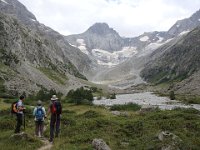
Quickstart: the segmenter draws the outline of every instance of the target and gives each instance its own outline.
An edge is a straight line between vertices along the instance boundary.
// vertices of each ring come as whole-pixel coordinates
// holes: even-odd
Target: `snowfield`
[[[187,30],[182,32],[177,36],[181,36],[188,33],[189,32],[191,31]]]
[[[78,48],[84,53],[88,55],[89,55],[89,53],[86,47],[86,45],[84,41],[84,39],[77,39],[77,41],[75,41],[79,44]]]
[[[3,2],[7,4],[9,3],[4,0],[0,0]]]
[[[144,36],[140,38],[140,41],[144,42],[149,40],[149,37],[148,36]]]
[[[112,53],[105,50],[99,49],[93,49],[92,51],[92,55],[98,60],[98,64],[108,66],[114,66],[126,60],[126,59],[131,57],[137,54],[138,52],[136,48],[137,47],[125,47],[120,51],[116,51]]]

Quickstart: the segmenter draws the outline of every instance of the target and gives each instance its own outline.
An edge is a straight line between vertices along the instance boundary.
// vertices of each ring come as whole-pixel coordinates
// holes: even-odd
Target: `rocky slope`
[[[64,38],[63,35],[60,34],[52,29],[48,27],[43,24],[39,23],[36,18],[32,13],[27,10],[25,6],[16,0],[6,0],[4,1],[0,1],[0,11],[6,14],[16,18],[18,21],[24,25],[30,30],[37,33],[38,35],[47,39],[50,40],[58,45],[61,49],[66,58],[68,58],[76,67],[79,71],[83,73],[84,71],[85,70],[90,69],[91,64],[91,60],[88,57],[88,56],[83,53],[80,53],[80,50],[70,45],[69,44]]]
[[[200,46],[199,47],[200,39],[200,27],[197,27],[185,36],[178,40],[178,42],[173,45],[166,50],[167,49],[157,49],[153,54],[152,52],[151,57],[156,59],[151,60],[146,64],[144,69],[142,70],[141,74],[144,79],[150,82],[156,83],[175,82],[176,85],[177,82],[181,82],[178,87],[175,85],[175,89],[181,91],[183,88],[182,92],[191,92],[190,88],[191,89],[192,89],[198,84],[193,84],[196,83],[194,82],[199,80],[200,60],[200,50],[199,52]],[[186,90],[186,85],[188,89]],[[188,84],[183,84],[183,83],[187,83]],[[196,86],[195,89],[197,88]]]
[[[146,51],[150,51],[161,45],[162,43],[166,41],[165,37],[167,37],[166,33],[165,32],[161,32],[145,33],[143,35],[133,38],[124,38],[119,35],[115,30],[111,28],[105,23],[97,23],[92,26],[85,32],[81,34],[72,35],[66,36],[66,40],[68,40],[71,45],[78,48],[84,53],[90,57],[91,59],[96,61],[99,65],[112,67],[117,65],[127,60],[128,59],[144,50]]]
[[[195,13],[190,17],[181,21],[179,21],[172,26],[168,31],[164,32],[156,32],[144,33],[144,34],[134,38],[125,38],[125,44],[131,46],[129,45],[136,47],[137,53],[129,58],[128,58],[122,63],[118,65],[111,68],[106,69],[106,71],[103,71],[97,74],[97,78],[95,75],[93,79],[98,81],[96,82],[106,81],[110,80],[112,82],[117,82],[116,84],[121,86],[126,85],[130,85],[137,84],[139,80],[140,82],[139,83],[145,82],[140,79],[140,72],[143,68],[146,63],[155,59],[162,57],[163,53],[166,51],[170,51],[171,48],[175,45],[177,45],[180,40],[186,36],[189,32],[200,24],[199,17],[200,19],[200,10]],[[185,58],[183,58],[183,61],[190,58],[192,56],[185,56]],[[163,62],[157,61],[158,65]],[[144,74],[148,76],[148,71]],[[153,76],[158,74],[155,73]],[[150,77],[151,73],[149,73]],[[149,81],[146,77],[147,81]],[[197,46],[197,43],[193,43],[196,44]],[[167,64],[168,60],[166,63]]]
[[[167,31],[159,32],[158,31],[152,32],[147,32],[137,37],[129,38],[121,37],[115,30],[111,28],[105,23],[96,23],[88,29],[88,30],[81,34],[71,35],[65,37],[66,41],[67,39],[71,45],[78,48],[89,57],[92,61],[97,62],[98,65],[106,67],[113,67],[118,65],[126,61],[132,57],[135,58],[135,56],[140,57],[149,55],[156,49],[172,40],[180,37],[186,34],[200,24],[199,17],[200,19],[200,11],[198,11],[190,17],[186,19],[178,21]]]
[[[90,59],[78,49],[71,46],[69,44],[59,33],[40,23],[36,20],[35,16],[26,9],[22,4],[15,0],[6,0],[4,1],[0,1],[0,58],[1,56],[0,65],[0,76],[1,82],[6,86],[7,90],[15,94],[18,92],[21,93],[25,91],[28,93],[33,92],[38,90],[42,87],[49,89],[55,89],[64,93],[66,93],[68,87],[75,85],[81,85],[80,81],[74,77],[86,79],[80,72],[87,70],[91,63]]]
[[[196,27],[200,25],[200,10],[198,10],[198,11],[193,14],[193,15],[188,18],[181,20],[177,21],[168,31],[167,33],[172,36],[175,36],[180,34],[184,32],[190,31]]]

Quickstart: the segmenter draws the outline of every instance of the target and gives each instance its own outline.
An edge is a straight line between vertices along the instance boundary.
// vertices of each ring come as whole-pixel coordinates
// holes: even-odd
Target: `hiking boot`
[[[53,139],[49,139],[49,142],[52,143],[53,143]]]

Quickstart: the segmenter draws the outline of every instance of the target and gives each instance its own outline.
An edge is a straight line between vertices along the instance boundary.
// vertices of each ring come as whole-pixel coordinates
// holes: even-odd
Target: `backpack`
[[[52,103],[51,110],[52,114],[61,114],[62,110],[62,107],[60,102],[58,101],[56,101]]]
[[[12,103],[11,106],[11,114],[16,114],[18,112],[17,107],[17,105],[18,101],[16,101]]]
[[[44,113],[43,109],[41,108],[43,107],[37,107],[35,115],[36,119],[36,121],[43,121]]]

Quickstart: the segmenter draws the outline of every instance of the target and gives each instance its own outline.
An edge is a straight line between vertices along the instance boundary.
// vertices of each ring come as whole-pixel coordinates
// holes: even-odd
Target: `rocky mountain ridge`
[[[140,75],[140,71],[143,69],[144,65],[150,61],[155,61],[153,60],[162,57],[163,53],[166,51],[170,50],[175,45],[179,44],[191,31],[192,30],[200,25],[200,20],[199,22],[200,15],[200,11],[197,11],[196,13],[183,21],[178,21],[179,25],[179,29],[177,26],[176,27],[177,23],[171,28],[165,32],[156,32],[158,31],[148,33],[144,33],[144,34],[134,38],[124,38],[126,39],[126,43],[127,45],[131,45],[137,47],[136,52],[137,50],[136,54],[127,59],[118,65],[112,67],[105,70],[103,70],[97,73],[97,75],[93,78],[95,82],[102,83],[114,83],[114,85],[125,87],[128,85],[134,85],[140,83],[145,83],[141,79]],[[189,23],[190,25],[193,20],[193,25],[190,26]],[[159,65],[162,61],[157,62]],[[146,71],[146,75],[148,75],[148,71]],[[180,22],[184,23],[182,26]],[[198,43],[194,43],[194,48],[196,44]],[[186,58],[183,58],[183,62],[184,60]],[[174,30],[172,33],[172,29]],[[186,24],[188,24],[188,25],[187,27]],[[193,62],[192,59],[191,62]],[[177,63],[176,60],[175,63]]]
[[[1,59],[0,64],[0,80],[5,86],[7,90],[14,94],[21,93],[25,91],[29,93],[37,91],[42,87],[49,89],[54,89],[61,92],[66,94],[66,90],[75,84],[78,86],[84,85],[75,77],[86,79],[81,73],[89,67],[91,63],[90,59],[85,54],[81,53],[79,49],[73,47],[64,39],[62,35],[48,27],[38,22],[33,14],[28,11],[21,3],[15,0],[5,0],[0,2],[0,48],[0,55]]]
[[[147,55],[153,52],[154,50],[175,38],[178,38],[183,35],[187,33],[199,25],[200,25],[200,11],[198,11],[190,17],[186,19],[178,21],[167,31],[163,31],[161,32],[157,31],[153,32],[147,32],[137,37],[129,38],[121,37],[115,30],[111,28],[105,23],[96,23],[90,27],[84,33],[80,34],[66,36],[65,39],[69,41],[69,43],[75,47],[79,48],[82,52],[89,56],[91,59],[96,61],[99,65],[103,66],[112,67],[124,62],[130,58],[136,56],[134,55],[141,56]]]
[[[169,48],[167,50],[163,49],[158,49],[153,53],[149,56],[152,58],[145,66],[141,73],[142,77],[146,80],[150,82],[158,84],[163,83],[174,82],[174,89],[179,90],[179,92],[190,93],[194,93],[195,89],[199,89],[196,87],[200,87],[193,81],[195,81],[199,80],[200,76],[197,74],[199,74],[200,66],[200,55],[199,51],[200,45],[199,47],[200,39],[200,27],[197,27],[182,38],[178,40],[176,44],[173,45]],[[186,80],[188,84],[187,84],[180,86],[179,82],[187,83],[186,82]],[[187,89],[184,87],[188,87],[188,89],[186,90],[180,90],[183,89]],[[188,78],[190,78],[190,83],[188,82]],[[192,89],[194,90],[189,90]]]

